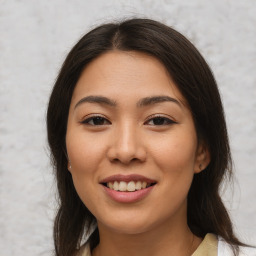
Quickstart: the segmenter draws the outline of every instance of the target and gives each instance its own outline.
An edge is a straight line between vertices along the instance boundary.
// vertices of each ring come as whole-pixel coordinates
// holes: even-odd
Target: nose
[[[107,156],[111,162],[119,162],[126,165],[136,161],[140,162],[144,162],[146,159],[146,150],[144,146],[143,145],[143,136],[136,131],[136,128],[131,125],[127,124],[120,127],[114,131],[111,139],[110,146],[107,153]]]

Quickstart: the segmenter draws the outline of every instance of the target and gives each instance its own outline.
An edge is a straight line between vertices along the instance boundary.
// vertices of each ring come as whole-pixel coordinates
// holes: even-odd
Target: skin
[[[194,174],[199,172],[206,167],[210,160],[209,153],[203,142],[198,142],[196,131],[191,112],[186,102],[164,67],[157,59],[138,52],[110,51],[93,60],[83,71],[73,93],[69,113],[66,138],[66,142],[69,159],[68,167],[71,173],[75,187],[81,199],[97,220],[100,236],[100,243],[93,252],[93,255],[105,256],[110,255],[172,255],[190,255],[200,245],[201,239],[193,235],[187,225],[187,196]],[[128,203],[116,202],[107,195],[99,181],[114,174],[139,174],[154,180],[156,184],[147,196],[138,202]],[[167,96],[175,100],[171,101],[155,102],[138,106],[144,97]],[[93,102],[86,102],[81,99],[90,96],[103,96],[111,100],[112,104]]]

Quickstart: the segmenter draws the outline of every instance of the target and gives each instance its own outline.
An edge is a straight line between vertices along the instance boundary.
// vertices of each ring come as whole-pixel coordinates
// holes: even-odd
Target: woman
[[[229,178],[232,174],[231,157],[222,105],[216,83],[210,69],[203,58],[193,45],[178,32],[158,22],[146,19],[132,19],[120,23],[106,24],[98,27],[86,34],[74,47],[68,55],[61,69],[50,98],[47,116],[48,139],[55,169],[60,200],[60,205],[55,221],[54,232],[56,256],[85,255],[99,256],[108,255],[175,255],[180,256],[195,255],[243,255],[242,244],[234,234],[231,221],[219,194],[219,187],[224,177]],[[90,236],[83,246],[84,235]]]

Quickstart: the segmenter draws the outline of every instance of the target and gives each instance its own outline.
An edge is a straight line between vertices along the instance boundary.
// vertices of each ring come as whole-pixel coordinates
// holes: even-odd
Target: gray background
[[[52,0],[39,1],[25,0],[0,0],[0,255],[52,255],[52,225],[55,208],[55,186],[49,161],[46,141],[45,122],[46,107],[50,91],[61,63],[71,47],[86,31],[103,22],[134,16],[154,18],[176,28],[190,39],[199,49],[210,65],[216,77],[224,102],[236,174],[235,184],[233,190],[224,185],[224,198],[233,220],[238,235],[244,241],[256,244],[256,169],[256,113],[256,0],[182,0],[132,1],[122,0],[116,1],[90,0]]]

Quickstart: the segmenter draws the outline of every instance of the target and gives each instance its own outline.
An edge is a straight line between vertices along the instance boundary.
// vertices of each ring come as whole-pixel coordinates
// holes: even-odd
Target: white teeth
[[[109,182],[107,183],[107,187],[109,187],[111,189],[113,189],[113,183]]]
[[[142,181],[131,181],[127,183],[128,182],[123,181],[117,182],[119,181],[115,181],[113,182],[109,182],[107,183],[107,187],[116,191],[120,191],[125,192],[125,191],[134,192],[134,191],[144,189],[150,186],[150,183],[145,182],[147,181],[140,182]]]
[[[119,191],[126,191],[127,189],[127,183],[123,181],[122,180],[119,184]]]
[[[142,187],[142,183],[139,181],[137,181],[136,184],[136,190],[140,190]]]
[[[142,183],[142,188],[146,188],[147,184],[144,180]]]
[[[127,185],[127,190],[131,192],[134,191],[135,191],[135,182],[134,181],[130,181]]]
[[[119,190],[119,185],[117,181],[115,181],[113,185],[113,189],[117,191]]]

